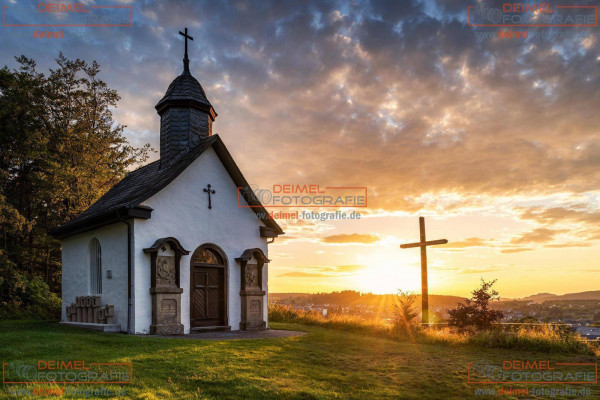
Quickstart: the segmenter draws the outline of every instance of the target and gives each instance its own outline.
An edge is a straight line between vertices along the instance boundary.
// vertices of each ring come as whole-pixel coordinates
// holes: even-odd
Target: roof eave
[[[117,209],[108,211],[104,213],[85,219],[83,219],[71,225],[65,224],[51,230],[49,233],[57,239],[62,239],[94,229],[109,225],[114,223],[133,218],[144,219],[150,219],[153,209],[149,207],[141,205],[131,207],[121,207]]]
[[[160,100],[155,107],[158,114],[161,115],[170,107],[193,108],[206,113],[210,116],[213,122],[218,115],[211,104],[207,104],[193,99],[173,99],[168,98]]]
[[[281,231],[281,232],[276,230],[270,227],[265,226],[261,226],[260,229],[260,236],[266,238],[275,238],[281,235],[285,235],[285,232]]]

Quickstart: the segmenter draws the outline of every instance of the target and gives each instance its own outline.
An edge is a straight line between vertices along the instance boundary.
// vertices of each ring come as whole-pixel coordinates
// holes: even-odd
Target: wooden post
[[[428,286],[427,263],[427,258],[426,245],[420,247],[421,257],[421,269],[422,291],[422,323],[427,324],[429,321],[428,292]],[[420,235],[420,243],[426,243],[425,222],[423,217],[419,217]]]

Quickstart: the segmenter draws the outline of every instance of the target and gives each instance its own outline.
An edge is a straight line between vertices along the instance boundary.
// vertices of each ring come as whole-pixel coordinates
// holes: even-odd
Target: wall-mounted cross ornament
[[[210,184],[208,184],[206,189],[205,187],[203,190],[206,193],[208,193],[208,208],[211,209],[212,209],[211,199],[211,195],[216,193],[214,189],[213,191]]]

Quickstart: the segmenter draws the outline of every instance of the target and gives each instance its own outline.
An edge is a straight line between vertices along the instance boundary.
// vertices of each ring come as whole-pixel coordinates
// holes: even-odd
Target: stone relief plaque
[[[245,285],[246,289],[251,288],[257,288],[259,287],[258,278],[258,268],[257,264],[247,264],[245,268]]]
[[[156,278],[157,286],[173,286],[176,284],[175,279],[175,256],[157,256],[156,274]]]
[[[174,299],[163,299],[161,303],[161,312],[163,319],[164,323],[171,323],[175,321],[177,316],[177,301]]]
[[[250,306],[250,311],[251,317],[255,320],[262,320],[261,305],[261,301],[257,300],[252,300]]]

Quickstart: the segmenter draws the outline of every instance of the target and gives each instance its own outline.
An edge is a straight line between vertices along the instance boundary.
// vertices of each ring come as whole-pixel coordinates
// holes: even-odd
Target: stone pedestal
[[[266,322],[264,319],[264,297],[266,293],[262,287],[262,282],[263,278],[262,273],[264,263],[269,261],[260,249],[247,249],[240,258],[235,259],[240,263],[241,269],[241,289],[240,293],[241,299],[241,315],[240,330],[259,330],[266,329]]]
[[[263,306],[263,301],[265,293],[267,292],[259,290],[257,291],[240,291],[242,308],[240,327],[241,330],[261,330],[266,329],[266,322],[264,321]]]
[[[180,259],[182,254],[189,254],[189,252],[183,248],[175,238],[163,238],[157,240],[152,247],[143,250],[151,255],[151,286],[150,291],[152,302],[152,323],[150,327],[150,334],[165,335],[182,335],[184,332],[184,328],[181,322],[181,294],[184,290],[180,287]]]
[[[174,288],[162,288],[151,288],[152,306],[152,324],[150,327],[150,333],[160,335],[182,335],[184,327],[181,321],[180,305],[182,288],[172,287]]]

